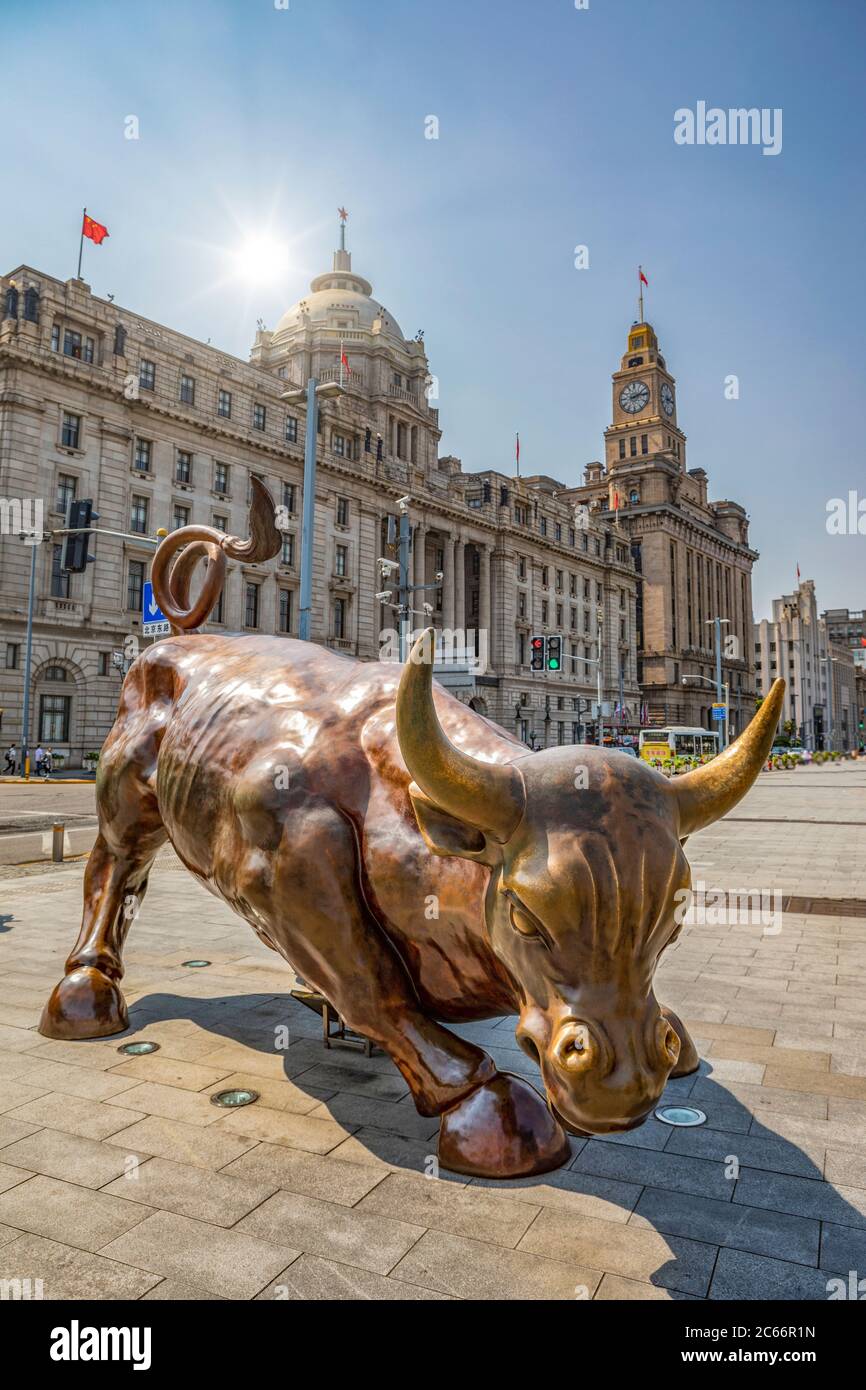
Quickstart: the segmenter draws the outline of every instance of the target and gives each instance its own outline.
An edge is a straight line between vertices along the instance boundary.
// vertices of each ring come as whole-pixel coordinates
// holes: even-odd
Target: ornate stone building
[[[245,535],[250,474],[261,476],[288,514],[282,554],[268,565],[232,565],[209,628],[297,634],[305,415],[283,397],[310,377],[343,381],[343,395],[322,405],[317,452],[312,640],[373,660],[396,615],[376,597],[385,587],[375,561],[388,554],[389,521],[407,496],[413,530],[412,564],[415,583],[443,583],[417,598],[414,624],[423,626],[422,598],[432,605],[432,621],[474,652],[486,635],[486,666],[449,676],[458,696],[534,744],[579,741],[588,734],[586,706],[596,695],[596,611],[603,610],[603,699],[624,699],[633,723],[637,713],[636,578],[627,538],[609,513],[596,513],[583,528],[562,485],[547,477],[515,478],[494,469],[465,473],[458,458],[440,456],[436,393],[422,337],[408,338],[352,265],[342,234],[331,270],[313,280],[309,293],[271,330],[259,329],[248,363],[95,296],[82,280],[62,282],[24,265],[0,280],[0,495],[7,521],[0,544],[0,739],[20,741],[30,545],[19,539],[12,515],[30,502],[44,507],[39,535],[62,528],[68,498],[92,498],[99,518],[86,574],[67,575],[60,566],[60,537],[49,537],[37,547],[31,740],[50,743],[76,766],[84,752],[99,747],[114,717],[120,678],[111,654],[141,637],[142,595],[157,530],[197,522]],[[535,632],[563,634],[561,671],[532,673],[528,641]]]
[[[787,684],[780,726],[789,723],[804,747],[815,750],[846,750],[858,746],[860,705],[853,640],[857,633],[857,614],[849,614],[848,610],[829,610],[819,617],[814,580],[801,580],[795,591],[772,600],[772,617],[754,625],[757,692],[764,696],[777,676],[785,677]]]
[[[619,370],[613,374],[612,422],[605,432],[605,458],[586,467],[583,486],[568,491],[569,499],[587,504],[595,521],[628,538],[638,575],[637,652],[638,673],[649,723],[710,727],[715,661],[713,618],[723,617],[723,679],[730,683],[731,737],[741,730],[754,712],[755,687],[752,642],[751,569],[758,555],[749,545],[747,514],[741,505],[732,501],[709,501],[706,471],[686,466],[686,437],[679,424],[676,387],[650,323],[633,323]],[[702,677],[688,687],[681,684],[685,676]]]

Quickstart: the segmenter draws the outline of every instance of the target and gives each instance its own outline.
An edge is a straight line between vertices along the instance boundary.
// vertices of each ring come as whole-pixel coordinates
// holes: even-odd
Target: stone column
[[[479,580],[479,629],[487,634],[488,645],[490,641],[491,614],[490,569],[490,552],[486,543],[481,542],[478,546],[480,559]]]
[[[446,629],[453,630],[455,623],[455,540],[450,537],[445,540],[444,551],[443,611],[443,625]]]
[[[455,591],[455,626],[464,631],[466,626],[465,597],[465,542],[460,539],[455,542],[454,557]]]
[[[418,585],[426,582],[426,565],[425,561],[426,539],[426,526],[422,523],[417,523],[413,539],[413,565],[414,583]],[[420,608],[425,596],[419,593],[415,598],[412,606]]]

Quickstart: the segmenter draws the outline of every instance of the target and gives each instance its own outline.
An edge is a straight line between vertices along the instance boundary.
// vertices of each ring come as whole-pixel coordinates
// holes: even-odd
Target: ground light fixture
[[[117,1052],[130,1056],[136,1056],[147,1055],[156,1051],[160,1048],[159,1044],[155,1042],[146,1040],[127,1042],[117,1048]]]
[[[225,1108],[239,1108],[256,1102],[260,1097],[260,1093],[250,1089],[243,1088],[222,1090],[213,1094],[210,1098],[212,1104]]]
[[[210,966],[211,962],[209,960],[201,959],[190,959],[181,963],[184,968],[204,968]]]
[[[669,1105],[657,1108],[654,1113],[655,1118],[670,1126],[677,1127],[694,1127],[705,1123],[707,1119],[706,1113],[696,1107],[686,1106]]]

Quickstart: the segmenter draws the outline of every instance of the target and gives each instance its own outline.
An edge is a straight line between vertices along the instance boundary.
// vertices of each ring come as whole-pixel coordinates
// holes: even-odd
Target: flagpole
[[[344,341],[341,336],[340,345],[340,355],[339,378],[339,382],[341,389],[343,386],[343,374],[344,352]]]
[[[86,207],[82,211],[82,216],[79,253],[77,278],[81,280],[83,246],[84,236],[84,229],[86,214]]]
[[[644,323],[644,316],[643,295],[642,266],[639,265],[639,322]]]

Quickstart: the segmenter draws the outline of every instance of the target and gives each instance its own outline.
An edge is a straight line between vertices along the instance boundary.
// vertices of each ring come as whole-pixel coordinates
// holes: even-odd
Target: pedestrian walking
[[[42,763],[43,772],[46,780],[49,778],[53,765],[53,750],[49,747],[44,751]]]
[[[14,743],[10,745],[5,754],[5,771],[7,775],[15,775],[17,760],[17,750]]]
[[[35,768],[35,773],[38,778],[42,774],[42,766],[45,755],[45,753],[40,743],[36,748],[34,756]]]

